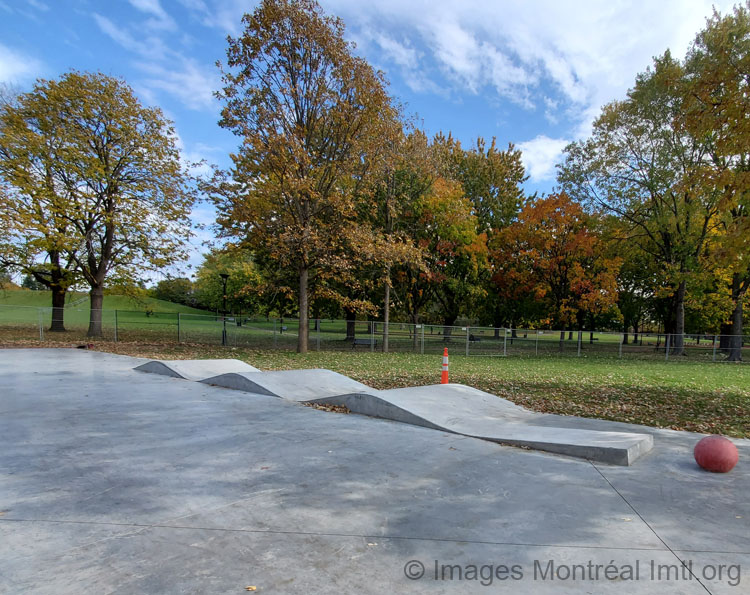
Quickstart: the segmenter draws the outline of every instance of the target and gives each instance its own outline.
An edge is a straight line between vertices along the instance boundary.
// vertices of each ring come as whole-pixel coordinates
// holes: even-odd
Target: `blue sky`
[[[387,74],[393,95],[406,105],[407,113],[417,114],[428,134],[451,131],[466,146],[478,137],[496,137],[501,148],[511,142],[521,149],[529,178],[527,191],[549,192],[554,186],[554,166],[564,145],[587,135],[603,103],[622,97],[638,73],[648,66],[652,57],[670,48],[680,58],[713,9],[711,1],[695,0],[628,1],[456,0],[321,0],[326,12],[340,16],[347,25],[347,36],[357,44],[357,52]],[[227,154],[237,146],[237,139],[217,126],[219,106],[211,93],[220,85],[215,62],[224,58],[227,36],[241,33],[241,14],[252,11],[257,2],[234,0],[0,0],[0,81],[27,90],[37,77],[53,78],[70,69],[97,70],[126,79],[144,103],[160,106],[176,125],[185,159],[227,164]],[[213,223],[212,209],[204,205],[194,211],[195,222]],[[196,238],[193,265],[199,263],[200,241],[208,238],[204,232]],[[730,11],[733,2],[714,2],[719,11]]]

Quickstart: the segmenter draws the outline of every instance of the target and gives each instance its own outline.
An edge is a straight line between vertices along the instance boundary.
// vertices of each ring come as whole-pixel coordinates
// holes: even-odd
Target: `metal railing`
[[[617,332],[495,328],[482,326],[452,326],[391,322],[386,330],[384,322],[314,319],[310,321],[308,349],[322,351],[441,353],[446,346],[453,355],[515,357],[521,356],[574,357],[607,356],[617,358],[643,358],[669,361],[689,359],[715,362],[736,359],[738,355],[750,361],[750,336],[703,334],[674,335],[659,333],[626,334]],[[261,349],[297,349],[299,322],[295,319],[170,312],[102,310],[102,339],[112,341],[221,345],[225,329],[227,346]],[[52,308],[0,305],[0,342],[39,341],[71,343],[92,341],[87,337],[90,309],[66,307],[64,313],[65,332],[49,332]]]

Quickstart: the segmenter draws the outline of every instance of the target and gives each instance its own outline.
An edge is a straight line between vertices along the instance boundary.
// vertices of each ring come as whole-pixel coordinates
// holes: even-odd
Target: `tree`
[[[240,310],[250,313],[254,313],[260,310],[262,303],[272,301],[267,299],[268,284],[261,276],[253,261],[245,252],[228,247],[222,250],[215,250],[208,254],[204,255],[204,260],[196,272],[194,287],[196,300],[201,307],[215,311],[223,309],[223,281],[220,275],[224,273],[229,275],[227,282],[227,306],[231,311]]]
[[[185,258],[185,241],[190,234],[189,211],[194,199],[187,176],[180,163],[174,131],[159,109],[142,107],[126,82],[98,73],[69,72],[57,80],[38,80],[32,92],[19,95],[15,106],[6,106],[0,114],[0,176],[9,189],[2,203],[10,233],[9,252],[22,268],[53,290],[53,307],[62,306],[55,301],[73,283],[80,279],[90,286],[91,313],[88,334],[96,337],[102,334],[101,313],[105,283],[110,282],[126,283],[138,277],[145,270],[162,268]],[[47,260],[41,265],[38,257],[46,254]]]
[[[491,241],[495,271],[494,279],[499,291],[507,293],[506,297],[510,299],[524,293],[533,295],[536,300],[544,303],[545,320],[540,321],[561,329],[570,328],[577,323],[580,330],[586,315],[595,316],[614,308],[617,300],[617,274],[620,264],[619,259],[606,257],[603,244],[591,218],[580,205],[562,193],[529,202],[518,215],[517,221],[495,234]]]
[[[431,188],[437,174],[434,157],[428,138],[421,130],[412,130],[406,135],[399,129],[399,134],[393,135],[385,153],[384,161],[378,169],[379,175],[373,179],[376,185],[375,198],[365,210],[364,218],[369,221],[376,234],[380,235],[381,241],[375,243],[375,251],[378,255],[377,261],[381,266],[384,291],[383,304],[383,330],[382,349],[387,353],[389,345],[389,327],[391,306],[392,274],[394,267],[402,266],[415,270],[423,269],[423,251],[401,224],[406,216]]]
[[[264,0],[252,15],[243,16],[245,29],[241,37],[229,39],[226,67],[222,67],[224,87],[218,95],[224,103],[220,124],[243,139],[238,152],[233,155],[232,184],[215,185],[213,194],[219,211],[218,222],[226,235],[244,239],[250,247],[264,247],[274,259],[297,273],[300,326],[298,352],[308,351],[309,300],[308,285],[322,270],[335,268],[346,248],[357,247],[357,226],[354,199],[381,140],[381,125],[397,115],[386,92],[384,76],[352,53],[352,45],[343,40],[344,26],[339,19],[324,15],[316,0]]]
[[[521,207],[524,197],[521,186],[527,179],[519,151],[511,143],[506,150],[498,150],[494,137],[488,147],[485,140],[479,136],[474,147],[464,151],[458,142],[453,140],[450,136],[443,140],[443,162],[446,167],[446,175],[460,182],[477,218],[478,232],[487,235],[505,228],[513,222]],[[515,319],[520,301],[501,299],[500,293],[496,291],[492,279],[492,262],[480,268],[478,281],[486,295],[477,313],[481,319],[495,326],[495,334],[499,339],[499,327]]]
[[[750,110],[750,98],[747,93],[747,74],[750,70],[750,5],[734,7],[732,14],[723,16],[715,10],[705,27],[697,36],[686,58],[685,65],[688,76],[684,91],[685,97],[684,117],[677,122],[693,136],[710,138],[714,147],[711,161],[704,166],[704,184],[713,186],[721,191],[723,211],[721,219],[722,233],[716,239],[717,246],[713,252],[715,267],[729,271],[728,283],[731,295],[732,307],[729,326],[723,328],[731,334],[728,346],[730,361],[741,361],[743,337],[743,303],[750,288],[750,180],[750,126],[747,115]]]
[[[154,298],[184,305],[195,305],[192,282],[187,277],[177,277],[164,279],[158,282],[155,288],[151,292]]]
[[[707,243],[720,226],[722,207],[722,192],[714,186],[705,184],[705,163],[711,159],[713,146],[710,137],[695,136],[674,124],[684,116],[686,106],[684,96],[685,68],[668,53],[654,60],[654,69],[639,75],[626,100],[606,105],[595,123],[592,138],[566,147],[566,159],[558,174],[563,189],[575,199],[620,218],[628,229],[628,241],[633,242],[660,266],[660,273],[671,288],[671,314],[667,322],[667,332],[674,334],[673,345],[675,354],[684,353],[685,301],[689,279],[702,270]]]
[[[26,274],[23,279],[21,286],[26,289],[37,291],[48,289],[45,285],[37,280],[32,274]]]
[[[4,88],[0,94],[0,226],[4,231],[0,244],[0,263],[20,271],[51,290],[52,312],[50,332],[64,332],[64,311],[66,292],[77,280],[72,253],[66,253],[66,248],[71,248],[72,224],[66,217],[67,205],[67,193],[55,179],[52,163],[54,156],[65,152],[65,142],[54,109],[45,103],[42,97],[35,97],[31,94],[21,95]]]
[[[420,314],[428,304],[436,303],[446,334],[450,337],[450,329],[460,314],[465,314],[473,302],[481,297],[482,293],[478,283],[478,272],[486,256],[486,237],[477,233],[477,220],[472,211],[471,203],[464,195],[460,183],[438,176],[427,191],[418,195],[408,209],[404,211],[398,225],[423,252],[423,263],[399,267],[396,277],[400,280],[409,317],[412,323],[420,323]]]

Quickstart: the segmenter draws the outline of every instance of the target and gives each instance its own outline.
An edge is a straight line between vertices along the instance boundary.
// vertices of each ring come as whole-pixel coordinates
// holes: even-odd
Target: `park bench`
[[[352,344],[352,349],[354,349],[358,346],[377,347],[377,340],[368,338],[354,338]]]

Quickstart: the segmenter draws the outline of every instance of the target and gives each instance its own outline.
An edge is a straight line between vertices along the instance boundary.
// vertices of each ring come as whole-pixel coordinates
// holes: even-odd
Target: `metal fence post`
[[[536,333],[535,346],[535,355],[538,355],[538,346],[539,336],[539,332],[537,329]]]
[[[620,338],[619,347],[618,357],[621,359],[622,358],[622,354],[624,339],[624,334],[621,334]]]
[[[117,319],[117,311],[115,308],[114,313],[114,343],[118,342],[118,338]]]
[[[421,332],[421,345],[420,352],[423,356],[424,354],[425,337],[424,334],[424,324],[420,324]]]
[[[370,321],[370,352],[374,352],[375,338],[375,334],[374,330],[375,328],[375,323],[374,321]]]
[[[39,334],[40,339],[39,337],[40,342],[44,342],[44,337],[43,324],[44,326],[43,317],[43,309],[40,308],[38,311]]]
[[[277,321],[274,317],[273,326],[273,345],[275,349],[277,346],[277,337],[276,333],[277,329]]]
[[[321,323],[320,319],[316,319],[316,343],[317,351],[320,351],[320,341]]]
[[[580,357],[581,355],[582,337],[583,331],[579,329],[578,333],[577,350],[577,356]]]
[[[712,357],[712,361],[715,362],[716,360],[716,334],[714,334],[713,337],[713,343],[712,348],[713,352]]]
[[[671,335],[667,333],[666,337],[665,348],[665,361],[668,361],[669,357],[670,341]]]
[[[465,350],[465,354],[468,358],[469,354],[470,332],[470,327],[468,326],[466,328],[465,326],[466,333]]]
[[[503,352],[503,356],[507,356],[507,328],[504,328],[504,333]]]

